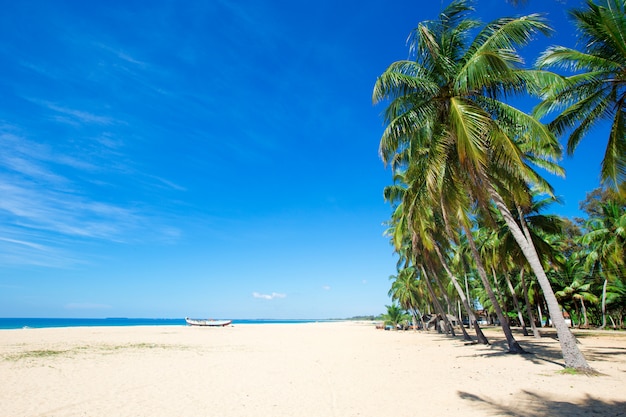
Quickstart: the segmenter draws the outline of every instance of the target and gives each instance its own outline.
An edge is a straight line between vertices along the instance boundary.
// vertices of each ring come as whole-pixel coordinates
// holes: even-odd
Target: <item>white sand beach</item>
[[[626,416],[626,334],[609,331],[577,332],[581,348],[591,365],[603,375],[593,377],[560,373],[562,366],[558,342],[549,334],[540,340],[519,336],[520,344],[534,354],[524,355],[506,355],[501,333],[496,329],[485,330],[493,345],[465,345],[460,337],[453,339],[436,333],[382,331],[367,323],[340,322],[332,323],[236,325],[222,328],[202,328],[178,326],[102,327],[0,330],[0,417],[60,417],[79,416],[100,417],[249,416],[366,417],[451,416]]]

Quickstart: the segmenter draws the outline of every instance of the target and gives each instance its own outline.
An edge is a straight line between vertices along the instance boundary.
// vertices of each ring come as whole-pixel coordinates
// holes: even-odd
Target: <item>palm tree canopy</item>
[[[534,118],[501,100],[509,96],[526,92],[537,87],[538,73],[520,68],[523,61],[515,48],[527,44],[536,33],[549,33],[550,29],[543,17],[536,14],[515,18],[500,18],[482,27],[479,21],[468,18],[472,8],[466,0],[456,0],[439,15],[439,20],[421,22],[410,37],[410,46],[415,59],[395,62],[376,80],[372,101],[388,103],[384,116],[386,127],[381,139],[380,154],[385,163],[393,163],[400,154],[426,160],[422,174],[430,189],[439,188],[443,181],[463,183],[463,177],[483,180],[496,171],[500,172],[498,180],[510,190],[518,189],[520,184],[534,183],[550,194],[551,189],[532,166],[542,166],[557,174],[562,174],[562,169],[552,162],[560,157],[560,145],[548,128]],[[452,173],[445,166],[458,169]],[[478,29],[478,35],[471,37]]]
[[[552,78],[545,88],[542,103],[536,107],[535,114],[540,117],[556,110],[563,110],[549,125],[559,135],[569,133],[567,148],[568,153],[573,153],[580,141],[592,128],[602,121],[610,121],[610,130],[606,149],[601,169],[601,176],[604,181],[618,187],[626,180],[626,24],[626,0],[603,0],[596,4],[591,0],[587,0],[585,8],[572,10],[570,14],[578,31],[580,40],[583,44],[582,51],[560,46],[551,47],[542,54],[536,63],[539,68],[559,68],[576,72],[568,77]]]
[[[580,239],[583,244],[587,246],[588,250],[586,258],[586,264],[590,270],[598,262],[605,276],[614,278],[623,279],[626,268],[626,208],[624,205],[614,201],[609,201],[600,205],[602,211],[600,216],[592,217],[586,222],[587,233]]]
[[[401,307],[396,304],[385,305],[387,312],[383,314],[383,318],[387,324],[391,324],[395,327],[400,323],[408,319],[408,317],[406,313]]]

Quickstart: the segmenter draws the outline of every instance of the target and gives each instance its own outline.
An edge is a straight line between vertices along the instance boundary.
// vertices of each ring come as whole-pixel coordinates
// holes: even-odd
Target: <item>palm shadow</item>
[[[610,416],[615,417],[626,416],[626,401],[606,401],[595,398],[589,395],[580,403],[572,403],[565,401],[555,401],[539,394],[523,390],[515,399],[514,405],[510,405],[499,403],[487,397],[483,397],[473,394],[467,392],[459,391],[458,394],[461,399],[471,402],[483,410],[485,415],[491,415],[517,417],[567,417],[590,416]]]
[[[553,346],[543,345],[541,343],[525,341],[522,345],[522,347],[526,352],[518,355],[531,363],[538,364],[548,362],[565,368],[564,362],[563,362],[560,350]],[[467,357],[491,357],[509,355],[514,354],[509,352],[506,340],[493,337],[490,338],[490,344],[486,347],[482,345],[481,353],[473,353]]]
[[[542,337],[538,340],[530,337],[525,337],[520,334],[515,335],[517,339],[526,353],[520,356],[530,362],[536,364],[548,362],[559,366],[565,368],[561,350],[556,336],[556,332],[546,332],[542,330]],[[588,360],[597,362],[612,361],[617,357],[623,356],[626,359],[626,348],[611,346],[595,346],[593,347],[585,347],[584,354]],[[490,349],[477,356],[487,357],[501,355],[508,355],[508,345],[505,338],[501,336],[491,335],[490,340]],[[583,340],[586,335],[581,335],[577,334],[576,337]]]

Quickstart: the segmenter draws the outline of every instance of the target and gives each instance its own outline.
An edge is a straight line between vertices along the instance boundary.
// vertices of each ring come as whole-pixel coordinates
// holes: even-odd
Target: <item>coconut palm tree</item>
[[[534,195],[531,204],[525,211],[520,207],[516,207],[512,214],[526,224],[533,243],[541,255],[544,269],[554,269],[566,261],[561,254],[564,250],[561,244],[563,239],[562,232],[565,224],[562,218],[555,215],[543,214],[544,210],[552,203],[559,202],[558,198],[550,197],[538,198],[538,195]],[[498,238],[501,242],[497,246],[501,253],[501,256],[509,258],[511,262],[519,268],[519,282],[524,298],[533,333],[536,338],[541,337],[535,324],[534,315],[530,303],[525,275],[527,268],[527,261],[505,223],[502,219],[497,219],[498,225]]]
[[[526,325],[516,291],[510,276],[516,269],[515,259],[512,255],[516,252],[510,250],[504,245],[503,236],[500,235],[497,230],[487,230],[485,229],[482,234],[481,251],[486,260],[490,265],[496,286],[499,278],[504,281],[511,297],[511,301],[516,312],[524,336],[528,336]],[[504,295],[500,295],[503,300],[502,304],[504,305]]]
[[[383,314],[383,318],[386,324],[392,325],[394,329],[397,329],[399,324],[407,320],[408,316],[405,311],[397,304],[393,303],[393,304],[385,306],[387,311]]]
[[[514,205],[527,206],[530,200],[529,183],[546,191],[552,190],[535,170],[535,166],[552,168],[555,173],[559,171],[550,161],[561,153],[558,141],[543,123],[500,100],[508,95],[526,92],[528,86],[534,83],[543,75],[520,68],[521,59],[515,50],[516,46],[525,45],[536,32],[548,33],[550,29],[539,15],[499,19],[479,29],[480,23],[467,17],[472,10],[467,1],[457,0],[450,4],[439,16],[438,20],[419,23],[413,34],[410,48],[416,59],[395,62],[377,79],[373,95],[374,103],[384,101],[389,103],[384,114],[386,126],[381,139],[380,153],[384,163],[390,163],[399,153],[411,148],[411,163],[420,169],[433,202],[445,201],[450,195],[450,189],[456,186],[466,187],[472,204],[485,207],[493,203],[499,210],[527,259],[543,290],[557,330],[566,366],[583,370],[591,370],[559,311],[557,302],[525,224],[518,224],[508,207]],[[445,204],[449,213],[455,215],[468,238],[482,280],[486,281],[486,274],[471,240],[469,206],[452,201]],[[512,336],[507,335],[510,350],[516,350],[519,346]],[[479,33],[468,43],[473,30]],[[426,161],[420,165],[415,158]]]
[[[421,274],[423,278],[420,282],[426,282],[427,288],[431,281],[426,281],[426,277],[432,277],[447,304],[451,304],[437,274],[436,259],[440,261],[470,318],[480,343],[489,344],[487,340],[479,326],[466,296],[457,279],[451,272],[439,246],[446,246],[446,237],[440,233],[436,233],[438,219],[442,229],[446,229],[441,223],[442,217],[439,212],[435,213],[432,205],[423,203],[420,199],[430,197],[424,194],[419,182],[420,178],[412,178],[411,174],[415,173],[414,169],[402,172],[401,167],[396,167],[397,171],[394,179],[400,183],[385,188],[384,195],[386,200],[394,203],[396,207],[392,219],[394,224],[393,233],[387,233],[392,239],[397,250],[403,243],[409,234],[419,235],[419,248],[416,243],[412,243],[412,252],[419,252],[420,264],[425,263],[428,271]],[[445,317],[445,313],[436,305],[436,298],[432,289],[428,288],[437,312]],[[465,340],[472,340],[463,327],[462,330]]]
[[[591,286],[591,282],[589,282],[589,276],[585,269],[582,261],[576,257],[568,259],[563,269],[558,274],[559,280],[564,281],[563,289],[555,293],[558,299],[562,302],[564,306],[573,306],[576,311],[579,318],[579,327],[588,327],[589,324],[585,302],[598,303],[598,297],[590,292]],[[578,304],[580,304],[581,310],[578,309]],[[572,318],[573,316],[570,312]]]
[[[624,205],[614,201],[608,201],[600,205],[600,215],[592,217],[585,224],[587,232],[580,239],[587,249],[585,260],[585,266],[588,271],[596,270],[603,280],[601,302],[602,314],[602,328],[606,327],[606,309],[607,287],[617,280],[623,280],[626,273],[626,209]]]
[[[546,50],[537,61],[538,67],[566,69],[575,71],[574,75],[551,80],[544,93],[543,101],[536,109],[536,114],[540,117],[554,110],[563,110],[549,125],[559,134],[569,133],[567,148],[569,154],[573,153],[581,140],[594,126],[603,121],[609,121],[611,126],[601,169],[601,178],[617,187],[626,179],[626,70],[626,0],[601,0],[597,3],[591,0],[587,0],[584,8],[571,10],[570,14],[576,27],[579,38],[583,44],[583,51],[561,46],[553,46]]]
[[[413,268],[404,268],[399,271],[397,275],[390,277],[393,281],[390,289],[388,293],[392,300],[397,301],[400,306],[411,314],[413,321],[414,329],[417,329],[418,319],[422,314],[419,307],[424,297],[423,291],[420,286],[418,281],[415,276],[415,272]]]

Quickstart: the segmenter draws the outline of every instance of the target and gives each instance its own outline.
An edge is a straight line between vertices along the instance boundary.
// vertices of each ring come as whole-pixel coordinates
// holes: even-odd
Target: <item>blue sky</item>
[[[395,263],[382,224],[391,212],[381,196],[391,177],[376,154],[382,128],[381,107],[373,107],[370,95],[376,78],[392,61],[407,58],[406,37],[419,21],[436,17],[442,2],[400,1],[194,1],[122,1],[100,2],[56,1],[7,2],[0,17],[0,208],[0,317],[107,317],[323,318],[382,313]],[[575,158],[564,158],[568,179],[552,181],[567,203],[553,210],[566,216],[578,215],[578,202],[597,185],[602,140],[588,138]],[[551,39],[539,39],[525,51],[531,63],[548,44],[574,45],[573,29],[566,20],[564,10],[580,1],[532,0],[516,10],[502,1],[477,1],[478,12],[485,22],[499,16],[545,11],[558,34]]]

